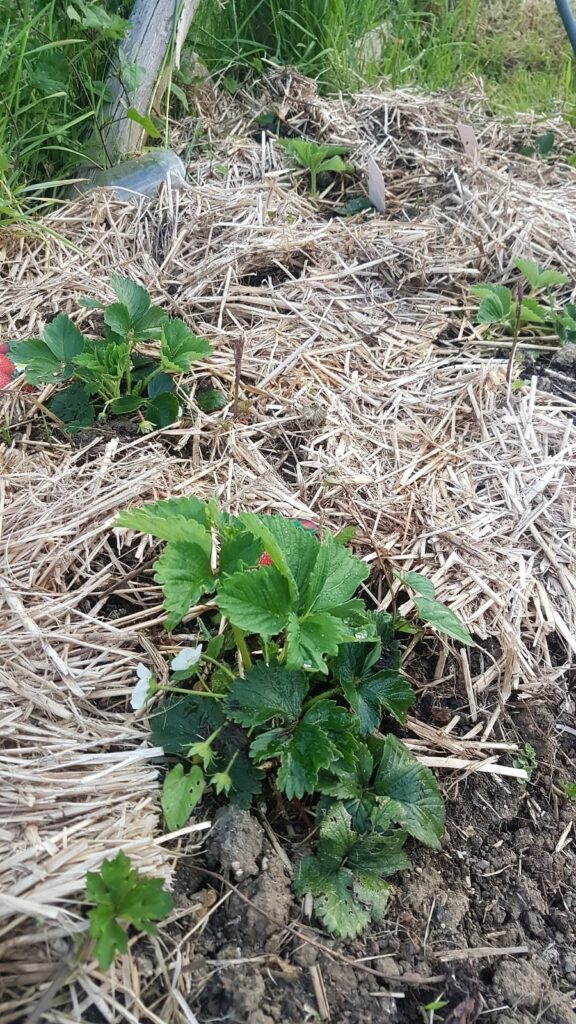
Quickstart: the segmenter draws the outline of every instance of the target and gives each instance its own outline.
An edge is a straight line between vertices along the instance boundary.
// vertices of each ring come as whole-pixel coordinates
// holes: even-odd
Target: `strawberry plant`
[[[550,268],[542,269],[535,263],[529,260],[518,259],[513,262],[521,275],[520,294],[514,294],[513,289],[498,284],[484,283],[471,288],[471,293],[480,299],[476,315],[476,323],[497,326],[511,333],[521,327],[539,334],[555,333],[561,343],[576,340],[576,305],[568,304],[558,308],[555,302],[552,289],[569,283],[569,276]]]
[[[141,429],[151,429],[165,426],[179,419],[183,390],[178,388],[175,378],[191,369],[191,363],[210,354],[213,349],[205,339],[197,337],[182,320],[169,318],[159,306],[153,305],[147,290],[130,279],[114,274],[110,281],[118,301],[107,305],[88,299],[81,300],[79,304],[103,311],[104,337],[97,340],[84,336],[66,314],[59,314],[45,328],[41,338],[10,342],[10,358],[17,369],[24,370],[25,379],[32,385],[70,383],[47,402],[47,407],[64,422],[69,432],[91,425],[96,418],[142,411]],[[154,354],[148,354],[151,343],[155,346]]]
[[[215,504],[188,497],[159,502],[121,513],[116,525],[148,533],[166,543],[155,564],[155,580],[163,589],[167,628],[172,629],[200,602],[200,626],[206,642],[180,652],[172,661],[169,682],[159,686],[151,672],[140,665],[132,705],[141,709],[153,695],[165,697],[150,716],[151,741],[178,760],[165,779],[162,803],[169,828],[180,827],[204,794],[223,795],[245,809],[259,793],[301,802],[317,816],[320,829],[317,851],[299,865],[295,878],[296,893],[312,893],[317,914],[329,929],[342,936],[356,935],[370,920],[380,920],[390,889],[384,879],[409,863],[402,849],[409,836],[438,849],[443,831],[444,807],[434,778],[394,735],[380,732],[387,718],[402,726],[415,697],[399,666],[401,632],[418,628],[396,620],[391,614],[372,612],[356,592],[368,575],[367,565],[345,548],[351,532],[319,535],[313,524],[246,512],[231,517]],[[471,643],[470,636],[454,614],[435,598],[433,585],[418,573],[405,573],[401,583],[414,591],[428,620],[463,643]]]
[[[328,172],[344,173],[351,170],[351,165],[343,160],[342,156],[348,153],[349,147],[340,145],[320,144],[302,139],[289,139],[279,138],[275,141],[283,148],[296,164],[308,171],[310,175],[310,191],[313,196],[317,194],[317,182],[318,174]]]

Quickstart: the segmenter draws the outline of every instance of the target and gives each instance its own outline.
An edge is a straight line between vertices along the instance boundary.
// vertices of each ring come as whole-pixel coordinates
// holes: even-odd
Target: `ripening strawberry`
[[[15,367],[7,354],[8,348],[8,344],[3,342],[0,346],[0,388],[6,387],[11,382]]]

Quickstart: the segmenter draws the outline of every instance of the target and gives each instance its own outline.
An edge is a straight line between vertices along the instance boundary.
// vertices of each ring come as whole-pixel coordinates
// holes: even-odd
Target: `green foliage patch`
[[[164,698],[150,715],[151,741],[177,760],[165,778],[162,803],[169,829],[180,828],[204,794],[221,795],[248,809],[255,796],[303,802],[317,817],[320,829],[317,850],[299,865],[295,879],[296,892],[313,894],[317,915],[329,929],[342,936],[354,936],[371,921],[380,921],[389,895],[388,876],[408,866],[403,847],[408,836],[437,849],[443,832],[444,808],[434,777],[393,734],[380,732],[387,717],[402,726],[415,697],[400,667],[400,635],[393,615],[371,611],[356,593],[368,575],[368,566],[345,547],[351,531],[335,537],[308,524],[274,515],[225,514],[216,503],[191,497],[157,502],[120,513],[116,525],[151,534],[165,545],[155,565],[156,580],[163,589],[168,629],[174,629],[196,602],[206,609],[200,624],[206,643],[182,650],[173,660],[169,682],[160,687],[141,665],[138,708],[160,691]],[[436,598],[433,584],[418,573],[405,573],[401,580],[425,606],[426,620],[464,644],[473,642],[461,622]]]

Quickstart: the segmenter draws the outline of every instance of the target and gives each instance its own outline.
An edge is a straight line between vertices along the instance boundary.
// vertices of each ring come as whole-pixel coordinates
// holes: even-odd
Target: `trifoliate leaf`
[[[468,631],[456,614],[443,603],[426,597],[416,597],[414,603],[419,615],[422,620],[434,626],[448,636],[465,645],[474,645],[474,642]]]
[[[166,628],[170,630],[182,619],[189,609],[194,604],[205,594],[214,590],[215,582],[211,567],[210,556],[203,535],[210,539],[203,527],[191,520],[182,520],[183,524],[192,532],[193,527],[198,533],[200,543],[190,543],[177,541],[168,543],[162,554],[155,563],[155,581],[162,586],[164,594],[164,606],[167,612]]]
[[[314,896],[315,912],[329,930],[341,937],[355,937],[372,921],[381,922],[389,894],[389,886],[382,881],[381,874],[390,874],[406,866],[408,862],[400,850],[406,834],[399,832],[390,836],[357,834],[351,827],[350,815],[340,803],[329,810],[321,826],[317,854],[301,862],[295,875],[294,888],[299,895],[309,892]]]
[[[207,548],[210,524],[209,509],[206,503],[191,496],[150,503],[121,513],[117,516],[116,525],[140,531],[166,541],[182,541],[198,543],[209,553]],[[200,524],[204,532],[200,534],[196,528]]]
[[[393,802],[389,808],[398,823],[410,834],[432,848],[440,848],[440,840],[443,833],[445,815],[443,802],[435,779],[431,771],[419,762],[396,737],[389,735],[384,742],[382,755],[374,783],[374,789],[377,794],[387,797]]]
[[[202,798],[205,782],[202,770],[197,766],[193,766],[186,774],[182,764],[177,764],[167,775],[163,783],[161,803],[166,823],[171,832],[184,826],[188,820],[192,811]]]
[[[308,681],[304,673],[292,672],[274,663],[268,665],[258,661],[246,674],[244,679],[238,678],[233,682],[226,703],[226,710],[228,717],[246,727],[259,726],[273,719],[278,719],[284,723],[296,721],[300,715],[303,701],[308,691]]]
[[[192,362],[208,355],[213,351],[212,347],[205,339],[197,337],[183,321],[178,319],[173,319],[164,324],[162,329],[160,351],[162,369],[174,372],[184,372],[188,371]]]
[[[274,636],[285,628],[291,605],[290,595],[287,581],[274,566],[264,566],[256,570],[238,573],[227,577],[220,583],[217,596],[217,603],[221,613],[227,617],[232,624],[250,633],[255,633],[268,638]]]
[[[66,314],[59,314],[44,329],[42,340],[34,339],[10,344],[10,357],[18,368],[25,367],[25,379],[32,384],[57,383],[67,379],[73,375],[74,369],[71,361],[84,350],[86,339]]]

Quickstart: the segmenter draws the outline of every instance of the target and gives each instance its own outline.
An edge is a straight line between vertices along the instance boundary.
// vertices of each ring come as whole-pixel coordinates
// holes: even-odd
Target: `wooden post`
[[[136,0],[130,18],[131,28],[121,44],[124,62],[139,65],[145,73],[145,78],[134,90],[128,91],[118,75],[110,75],[107,84],[113,97],[104,110],[104,122],[106,126],[101,133],[103,147],[111,164],[140,152],[146,135],[145,128],[125,116],[126,109],[132,106],[140,115],[149,115],[154,104],[158,104],[166,87],[167,77],[163,73],[169,61],[178,68],[181,50],[200,0]]]

